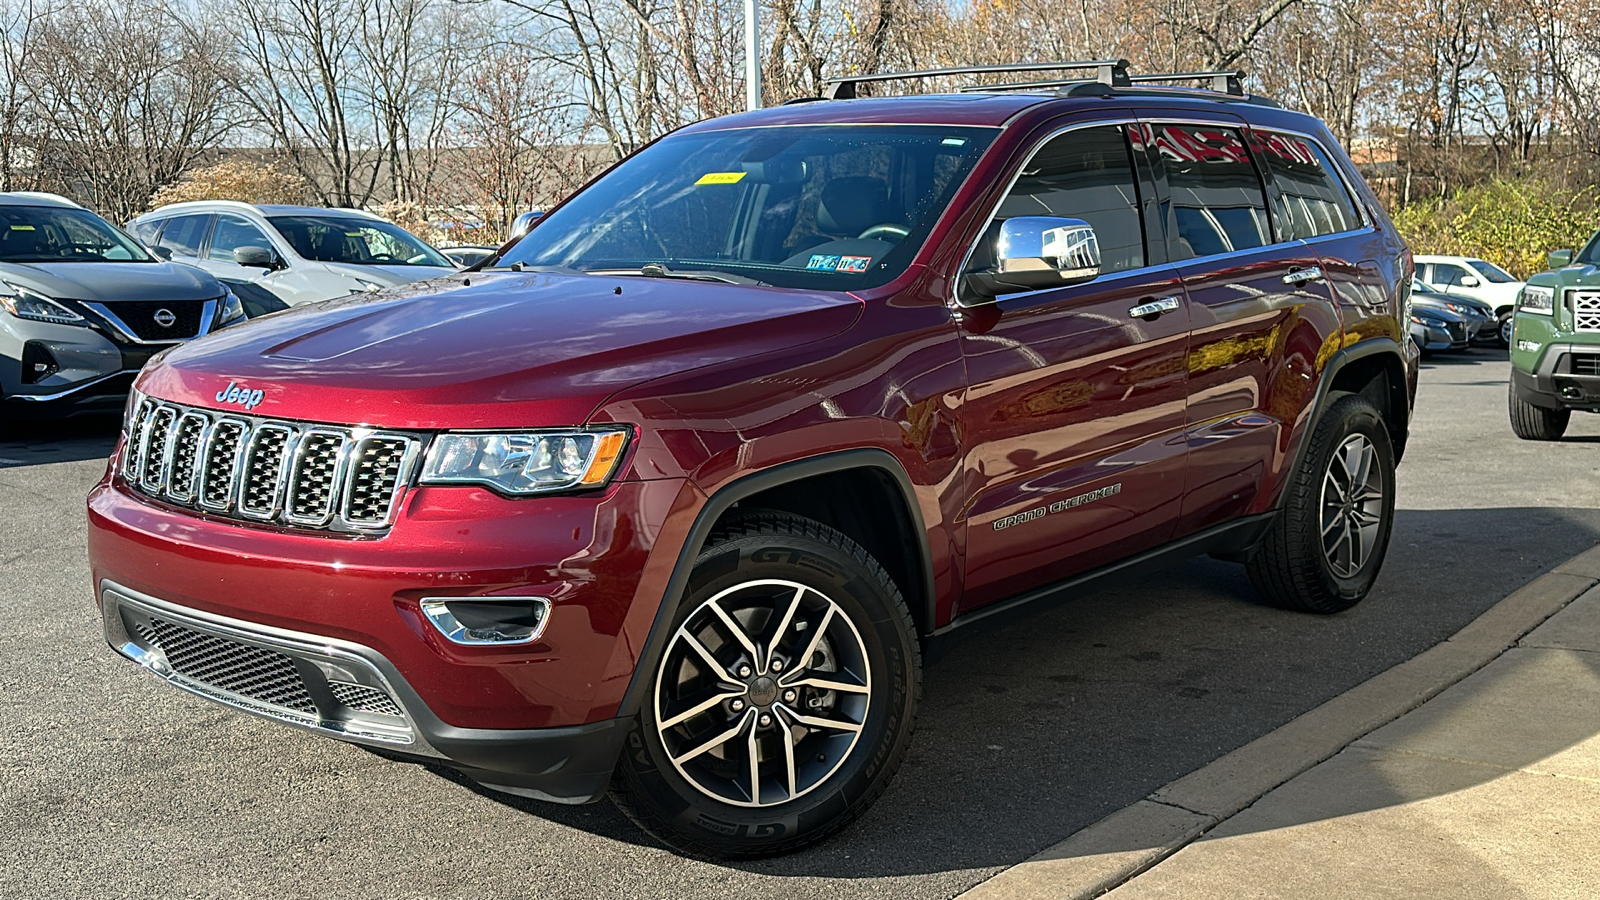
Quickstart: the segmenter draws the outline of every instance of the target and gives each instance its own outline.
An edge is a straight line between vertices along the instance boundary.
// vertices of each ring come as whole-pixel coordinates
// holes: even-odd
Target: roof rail
[[[856,86],[865,83],[960,75],[1087,69],[1096,69],[1096,82],[1110,86],[1126,86],[1131,84],[1127,71],[1130,62],[1124,59],[1073,61],[986,65],[933,69],[896,73],[877,73],[838,77],[823,80],[823,98],[830,100],[854,99],[859,96]]]
[[[1244,96],[1242,81],[1246,74],[1242,69],[1228,71],[1203,71],[1180,73],[1145,74],[1130,76],[1129,80],[1133,83],[1154,83],[1180,81],[1210,81],[1210,90],[1237,96]]]

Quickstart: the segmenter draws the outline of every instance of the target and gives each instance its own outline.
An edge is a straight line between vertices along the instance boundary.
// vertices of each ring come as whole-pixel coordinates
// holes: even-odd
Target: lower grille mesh
[[[140,636],[162,651],[174,671],[191,680],[264,703],[315,716],[317,709],[291,658],[274,651],[196,632],[152,616],[148,622],[138,624]]]
[[[331,692],[340,703],[353,710],[399,718],[403,715],[400,707],[383,691],[366,686],[330,680],[329,687]]]

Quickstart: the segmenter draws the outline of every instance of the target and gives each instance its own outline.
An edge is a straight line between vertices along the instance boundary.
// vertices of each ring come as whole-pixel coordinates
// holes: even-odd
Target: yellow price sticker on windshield
[[[34,225],[26,225],[14,224],[9,226],[9,230],[21,232],[31,232],[36,230]]]
[[[746,176],[746,172],[741,171],[737,172],[717,172],[705,174],[696,181],[695,185],[728,184],[733,184],[738,182]]]

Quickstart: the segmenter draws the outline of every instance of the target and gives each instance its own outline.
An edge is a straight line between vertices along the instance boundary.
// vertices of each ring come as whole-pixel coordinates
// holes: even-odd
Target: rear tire
[[[1524,440],[1545,441],[1556,441],[1562,438],[1570,422],[1571,410],[1563,409],[1549,409],[1532,404],[1522,399],[1514,382],[1510,385],[1508,397],[1509,416],[1512,429],[1516,436]]]
[[[1346,395],[1334,401],[1316,425],[1299,470],[1292,474],[1283,503],[1266,536],[1246,562],[1247,573],[1260,594],[1272,604],[1288,609],[1325,614],[1349,609],[1367,596],[1382,566],[1392,526],[1394,505],[1395,459],[1389,435],[1377,409],[1362,396]]]
[[[649,673],[651,689],[626,744],[610,790],[614,803],[643,829],[682,853],[703,858],[756,858],[793,852],[827,838],[849,824],[884,792],[908,749],[920,692],[920,653],[911,619],[896,584],[874,558],[848,537],[815,521],[779,512],[741,511],[718,526],[697,561],[659,661]]]

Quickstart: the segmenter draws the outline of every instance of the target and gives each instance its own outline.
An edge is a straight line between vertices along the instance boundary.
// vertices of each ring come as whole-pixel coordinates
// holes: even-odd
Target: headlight
[[[0,281],[0,306],[13,316],[20,318],[62,324],[81,325],[86,321],[83,317],[57,302],[35,292],[5,284]]]
[[[1554,288],[1544,286],[1526,285],[1520,291],[1518,304],[1520,311],[1543,315],[1551,315],[1553,311]]]
[[[420,482],[427,484],[480,484],[511,495],[528,495],[601,486],[608,481],[620,461],[630,430],[614,429],[485,434],[479,433],[449,433],[438,435],[429,449]]]
[[[143,399],[143,395],[135,389],[130,389],[125,405],[122,426],[124,434],[129,432],[133,421],[133,417]]]
[[[245,312],[241,302],[231,289],[225,287],[226,293],[222,299],[220,312],[217,319],[217,327],[224,327],[244,320]]]

